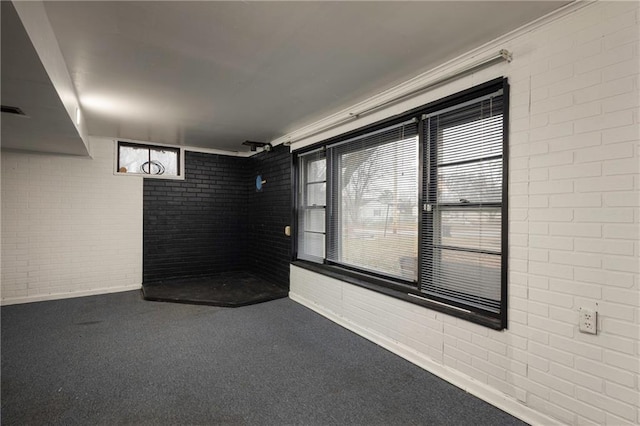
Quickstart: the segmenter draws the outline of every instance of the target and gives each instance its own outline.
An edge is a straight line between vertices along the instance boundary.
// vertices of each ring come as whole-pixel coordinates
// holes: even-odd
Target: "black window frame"
[[[329,145],[337,145],[333,143],[327,144],[326,152],[327,164],[327,195],[326,236],[326,246],[324,264],[337,266],[348,270],[361,271],[373,277],[379,277],[384,279],[389,278],[397,282],[412,285],[414,281],[409,279],[396,276],[392,277],[381,271],[370,269],[349,264],[336,259],[331,259],[328,253],[342,250],[340,234],[341,229],[335,228],[331,220],[334,210],[338,210],[330,202],[331,199],[336,199],[339,193],[338,184],[339,182],[335,180],[329,180],[329,176],[335,176],[338,171],[342,169],[341,159],[342,155],[356,153],[364,149],[380,147],[388,143],[397,142],[394,138],[379,140],[366,140],[364,144],[359,143],[352,145],[342,142],[352,138],[344,138],[335,149]],[[405,122],[393,123],[384,126],[380,129],[373,130],[373,132],[365,131],[354,137],[354,138],[381,130],[392,133],[395,129],[389,129],[397,126],[408,128],[412,126],[417,126],[418,120],[410,119]],[[410,125],[409,121],[416,121]],[[417,168],[420,169],[420,163]]]
[[[292,238],[292,264],[328,276],[384,294],[498,330],[507,329],[508,265],[508,222],[509,102],[509,85],[507,77],[500,77],[474,87],[352,131],[322,141],[293,152],[292,159],[292,193],[294,201],[292,215],[293,231],[296,238]],[[297,227],[298,185],[297,160],[299,155],[388,127],[413,118],[418,119],[418,146],[419,165],[418,176],[418,204],[421,208],[428,201],[424,199],[424,151],[425,147],[423,115],[427,115],[489,95],[502,89],[503,104],[502,141],[502,182],[501,231],[500,312],[496,314],[427,295],[420,290],[420,272],[416,283],[392,278],[385,275],[333,263],[324,259],[322,264],[299,259],[297,255],[298,225]],[[425,237],[427,224],[423,222],[422,208],[418,214],[418,264],[422,256],[422,241]],[[332,166],[327,157],[327,189],[331,186],[329,181],[329,170]],[[331,209],[328,193],[326,209]],[[329,239],[328,234],[325,238],[325,245]],[[330,232],[328,226],[324,232]],[[433,173],[433,169],[428,170]]]
[[[326,200],[324,205],[320,205],[309,203],[307,189],[312,185],[325,184],[325,195],[328,190],[327,186],[326,151],[324,148],[317,150],[305,151],[304,155],[298,155],[297,157],[300,161],[296,163],[296,166],[291,168],[294,175],[292,182],[297,182],[293,186],[295,194],[292,199],[294,200],[294,213],[296,216],[293,222],[295,231],[294,235],[295,246],[297,249],[300,239],[299,232],[303,233],[320,234],[324,235],[324,259],[326,256],[326,236],[327,232],[326,215]],[[324,232],[316,231],[311,231],[304,229],[304,225],[300,227],[300,215],[312,210],[318,210],[323,212],[325,217],[325,227]],[[322,181],[308,181],[308,167],[311,162],[321,161],[325,161],[325,179]],[[322,260],[322,258],[316,258],[316,256],[305,254],[308,261],[313,261],[310,259]],[[304,159],[304,166],[300,169],[299,164]],[[303,185],[304,191],[300,190],[299,185]],[[299,199],[302,191],[304,199]],[[296,248],[296,258],[298,255]]]
[[[468,310],[470,305],[486,306],[488,310],[495,309],[495,303],[478,292],[461,293],[449,284],[439,285],[432,280],[435,275],[441,275],[436,270],[450,270],[444,275],[451,274],[452,282],[467,286],[458,278],[466,274],[481,278],[488,269],[480,264],[498,256],[502,267],[503,253],[507,248],[502,246],[502,238],[500,238],[500,250],[479,247],[473,248],[464,245],[464,238],[456,244],[442,244],[445,232],[442,226],[443,212],[471,212],[485,214],[489,212],[500,212],[501,234],[504,227],[502,219],[506,171],[504,167],[505,122],[502,116],[501,153],[488,154],[476,150],[480,147],[486,149],[487,145],[469,144],[469,151],[451,150],[446,150],[444,146],[444,130],[466,125],[494,117],[497,110],[504,114],[505,109],[503,89],[499,88],[496,92],[473,99],[467,105],[463,102],[455,106],[448,112],[446,108],[424,118],[424,147],[428,150],[423,155],[424,170],[429,172],[429,176],[422,182],[424,206],[429,208],[422,209],[423,222],[427,231],[423,229],[420,250],[421,268],[432,273],[431,281],[427,275],[422,275],[421,285],[440,288],[439,292],[430,291],[430,297],[435,300]],[[445,201],[439,201],[441,194],[439,186],[441,182],[439,170],[448,168],[493,162],[495,167],[496,160],[500,160],[501,175],[500,200],[495,198],[496,194],[485,193],[477,200],[458,199],[452,200],[450,193]],[[447,253],[461,255],[475,256],[478,263],[475,268],[469,263],[463,264],[474,269],[472,274],[463,271],[467,268],[451,269],[451,261],[455,264],[455,260],[429,260],[435,257],[442,258]],[[440,151],[463,157],[454,161],[440,159]],[[465,175],[465,184],[473,183],[473,175]],[[483,144],[490,140],[490,136],[479,139]],[[496,110],[492,105],[496,100],[501,107]],[[490,173],[491,166],[482,169],[483,173]],[[454,122],[446,116],[453,111]],[[467,299],[468,303],[457,302],[458,298]],[[502,298],[500,296],[499,310],[503,309]],[[501,277],[501,289],[503,271],[496,271]],[[476,195],[466,189],[471,196]],[[482,230],[481,224],[477,229]],[[449,262],[449,269],[445,266]],[[444,296],[449,292],[449,297]],[[488,196],[489,200],[483,198]]]
[[[116,173],[123,175],[139,176],[166,179],[183,179],[182,168],[182,149],[178,147],[165,146],[159,145],[139,143],[118,140],[116,144]],[[176,152],[176,167],[177,175],[151,174],[151,167],[149,168],[149,172],[140,171],[132,172],[128,171],[124,172],[120,172],[120,147],[127,147],[147,150],[148,163],[151,164],[151,150],[166,151]]]

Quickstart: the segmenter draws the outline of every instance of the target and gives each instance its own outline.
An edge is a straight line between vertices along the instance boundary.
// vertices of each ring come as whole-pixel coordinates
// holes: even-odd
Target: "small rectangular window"
[[[170,178],[174,178],[181,177],[181,148],[176,148],[152,145],[138,144],[119,141],[117,145],[117,164],[116,168],[118,173],[125,174]]]

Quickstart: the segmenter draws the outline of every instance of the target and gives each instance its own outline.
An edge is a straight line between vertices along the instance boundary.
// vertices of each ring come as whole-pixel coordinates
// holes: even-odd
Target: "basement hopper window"
[[[116,172],[119,174],[125,174],[140,175],[146,177],[169,178],[181,178],[181,149],[170,147],[142,144],[118,141],[117,146]]]
[[[392,296],[498,329],[506,328],[507,217],[507,142],[508,82],[501,78],[384,121],[296,152],[297,242],[294,251],[298,265]]]

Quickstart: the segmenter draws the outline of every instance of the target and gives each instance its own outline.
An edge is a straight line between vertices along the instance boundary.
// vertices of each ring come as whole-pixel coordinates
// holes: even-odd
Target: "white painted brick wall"
[[[2,257],[1,303],[13,303],[67,297],[139,288],[142,277],[142,179],[137,177],[113,176],[114,145],[112,140],[91,139],[92,158],[35,154],[3,151],[1,155],[2,167]]]
[[[467,87],[503,74],[511,78],[510,168],[509,329],[501,333],[291,266],[291,297],[416,363],[533,423],[547,423],[552,419],[568,424],[640,424],[640,77],[639,68],[640,2],[597,2],[495,47],[509,49],[514,54],[514,62],[463,80]],[[595,308],[599,313],[598,335],[580,334],[577,325],[579,307]],[[432,95],[441,97],[461,90],[459,82]],[[408,106],[417,106],[434,98],[423,96]]]

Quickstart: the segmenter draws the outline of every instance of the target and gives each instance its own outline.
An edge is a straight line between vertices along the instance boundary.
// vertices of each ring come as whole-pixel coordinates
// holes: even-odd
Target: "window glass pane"
[[[395,137],[389,132],[376,134],[375,138],[382,143],[374,144],[366,138],[360,141],[361,149],[338,147],[332,149],[332,157],[336,171],[332,205],[336,211],[331,219],[332,227],[331,236],[333,240],[328,258],[337,262],[376,272],[415,281],[417,274],[418,216],[418,138],[414,131],[398,128]]]
[[[438,232],[440,236],[440,245],[444,246],[465,248],[486,251],[500,252],[501,244],[501,213],[500,209],[485,210],[473,209],[460,209],[458,210],[452,210],[442,211],[440,215],[440,222]]]
[[[460,124],[456,124],[457,115],[454,113],[441,120],[441,131],[439,164],[446,164],[475,159],[501,155],[502,151],[502,133],[503,129],[502,114],[486,118],[479,118]],[[477,114],[482,114],[479,110]]]
[[[321,182],[326,181],[326,162],[323,158],[322,160],[309,161],[307,168],[307,177],[306,175],[307,182]]]
[[[149,149],[122,145],[119,148],[119,160],[118,171],[122,173],[143,173],[141,169],[143,164],[148,161]]]
[[[174,176],[178,176],[178,152],[175,150],[169,150],[151,149],[151,174],[167,175]],[[147,167],[144,171],[148,171]]]
[[[307,206],[324,206],[326,203],[326,183],[311,183],[306,186],[307,190]]]
[[[130,145],[126,143],[118,143],[118,156],[119,160],[118,169],[119,173],[128,173],[154,175],[179,176],[179,149],[165,148],[150,146],[140,146]]]
[[[317,233],[304,232],[303,245],[303,253],[308,257],[317,258],[321,259],[325,257],[325,235]]]
[[[502,159],[498,159],[457,165],[447,166],[438,166],[438,191],[437,195],[439,203],[480,203],[501,202],[502,196]]]
[[[431,263],[425,273],[439,278],[426,284],[422,288],[426,293],[450,300],[499,313],[501,292],[501,257],[497,255],[481,254],[444,249],[434,252],[437,262]]]
[[[309,231],[325,233],[325,209],[308,209],[304,211],[304,218],[303,222],[304,226],[304,231]]]

